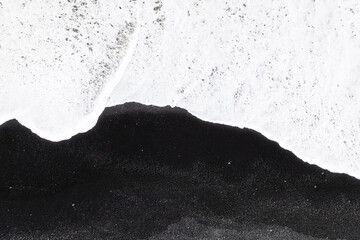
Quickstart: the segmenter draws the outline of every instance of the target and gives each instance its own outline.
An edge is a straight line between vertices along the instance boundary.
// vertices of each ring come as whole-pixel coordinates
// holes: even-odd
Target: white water
[[[75,3],[63,3],[63,9],[50,1],[31,1],[37,8],[29,8],[25,14],[20,3],[16,4],[11,0],[1,0],[0,10],[0,122],[15,117],[42,137],[52,140],[61,140],[91,128],[104,107],[131,101],[161,106],[168,105],[183,107],[196,116],[204,120],[255,129],[306,161],[336,172],[343,172],[360,179],[360,6],[357,0],[342,1],[338,0],[273,1],[167,0],[125,1],[87,1],[87,14],[97,19],[103,19],[99,28],[84,27],[84,31],[96,39],[98,54],[92,56],[83,41],[74,41],[74,45],[82,52],[72,57],[72,49],[62,40],[67,32],[57,30],[72,22],[68,14],[65,22],[51,23],[50,17],[70,9]],[[105,47],[116,42],[117,29],[127,29],[125,21],[133,23],[130,30],[122,32],[123,43],[117,52]],[[98,77],[103,68],[99,62],[105,58],[111,63],[111,73]],[[55,53],[67,54],[66,61],[54,61]],[[18,20],[33,23],[34,28],[24,27]],[[38,46],[43,51],[31,52],[33,46]],[[86,64],[78,64],[83,53]],[[50,36],[54,40],[49,43],[44,36]],[[21,61],[22,54],[31,60]],[[115,28],[102,27],[111,23]],[[110,18],[105,17],[109,11],[113,14]],[[116,5],[122,5],[122,10],[117,10]],[[47,66],[42,60],[52,63]],[[125,10],[130,10],[131,14],[125,14]],[[28,31],[28,35],[23,34],[24,29]],[[117,75],[113,74],[118,66]],[[43,21],[38,23],[39,16]],[[10,19],[14,19],[11,26]]]
[[[46,0],[16,0],[0,0],[0,123],[12,118],[16,118],[23,124],[42,137],[55,141],[69,138],[79,132],[86,131],[95,125],[97,118],[101,113],[113,89],[121,78],[132,55],[137,41],[137,2],[125,0],[110,1],[106,0],[62,0],[58,1]]]

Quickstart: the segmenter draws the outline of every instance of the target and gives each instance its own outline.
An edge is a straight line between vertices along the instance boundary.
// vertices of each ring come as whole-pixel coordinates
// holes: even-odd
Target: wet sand
[[[288,151],[254,131],[204,122],[192,116],[184,110],[170,107],[160,108],[131,103],[106,109],[93,129],[86,133],[76,135],[69,140],[55,143],[41,139],[13,119],[0,127],[0,239],[323,239],[358,239],[360,235],[360,181],[345,174],[334,174],[316,166],[305,163]]]

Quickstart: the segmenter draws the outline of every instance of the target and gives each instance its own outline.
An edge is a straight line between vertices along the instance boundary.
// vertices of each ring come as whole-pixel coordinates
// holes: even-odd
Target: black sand
[[[86,133],[78,135],[67,141],[54,143],[41,139],[13,120],[0,126],[0,239],[321,239],[360,239],[360,181],[343,174],[334,174],[315,166],[304,163],[290,152],[283,149],[276,143],[249,129],[240,129],[201,121],[180,109],[150,107],[132,103],[106,109],[95,128]]]

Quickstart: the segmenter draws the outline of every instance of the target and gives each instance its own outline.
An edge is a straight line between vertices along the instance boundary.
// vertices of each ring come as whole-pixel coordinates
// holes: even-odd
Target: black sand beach
[[[160,108],[131,103],[105,109],[96,126],[86,133],[78,134],[69,140],[55,143],[40,138],[14,120],[0,126],[0,239],[298,239],[360,239],[360,181],[345,174],[335,174],[306,163],[255,131],[204,122],[192,116],[184,110],[170,107]]]

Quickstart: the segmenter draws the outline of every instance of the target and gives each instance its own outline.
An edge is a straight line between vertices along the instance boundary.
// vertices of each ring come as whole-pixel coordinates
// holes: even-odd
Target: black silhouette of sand
[[[0,239],[299,239],[360,239],[360,181],[344,174],[333,174],[316,166],[305,163],[292,154],[255,131],[204,122],[192,116],[184,110],[170,107],[160,108],[131,103],[105,109],[95,127],[86,133],[76,135],[70,140],[54,143],[40,138],[14,120],[0,126]]]

